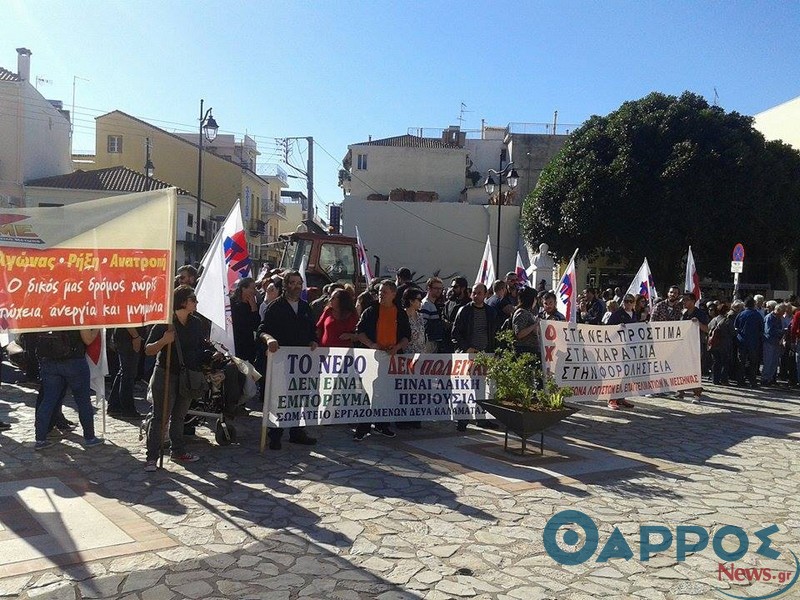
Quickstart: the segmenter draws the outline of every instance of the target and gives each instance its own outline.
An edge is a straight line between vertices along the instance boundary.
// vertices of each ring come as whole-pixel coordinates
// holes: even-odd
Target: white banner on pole
[[[423,421],[487,418],[485,411],[477,405],[475,401],[489,398],[484,370],[474,364],[472,354],[423,354],[390,356],[387,352],[364,349],[340,348],[322,348],[312,351],[304,347],[283,347],[268,356],[269,376],[265,389],[263,426],[284,428],[293,426],[374,422]]]
[[[541,321],[542,361],[545,371],[553,375],[558,385],[571,387],[575,393],[569,400],[590,400],[620,398],[630,396],[690,389],[701,387],[700,372],[700,344],[699,325],[691,321],[676,321],[630,324],[615,326],[599,326]]]

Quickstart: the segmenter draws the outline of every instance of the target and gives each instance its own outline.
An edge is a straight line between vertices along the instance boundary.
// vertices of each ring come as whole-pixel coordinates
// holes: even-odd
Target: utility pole
[[[314,138],[310,136],[306,138],[308,145],[307,170],[307,185],[308,207],[308,220],[313,221],[314,213],[314,183],[313,162]]]
[[[308,202],[307,219],[312,221],[314,214],[314,176],[313,167],[314,141],[311,135],[306,137],[292,137],[284,138],[286,144],[285,163],[290,167],[307,179],[307,194]],[[288,158],[288,140],[298,140],[305,139],[308,145],[308,154],[306,167],[305,171],[289,163]]]

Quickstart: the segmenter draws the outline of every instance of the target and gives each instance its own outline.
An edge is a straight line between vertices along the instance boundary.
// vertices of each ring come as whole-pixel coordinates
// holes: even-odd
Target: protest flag
[[[517,251],[516,259],[516,263],[515,270],[519,283],[527,287],[532,287],[527,275],[526,269],[524,267],[520,253]]]
[[[579,249],[576,249],[557,286],[556,293],[557,310],[563,314],[569,323],[575,323],[577,318],[577,286],[575,264],[575,258]]]
[[[357,249],[360,271],[365,280],[365,281],[368,286],[373,277],[373,274],[367,256],[366,251],[359,234],[358,227],[355,227],[357,243]]]
[[[306,278],[307,262],[307,255],[304,254],[301,260],[299,270],[302,280],[302,284],[301,299],[308,302],[308,287]]]
[[[689,246],[686,265],[684,291],[692,292],[697,300],[699,300],[701,296],[700,282],[692,252],[691,246]]]
[[[230,295],[238,279],[250,276],[250,260],[244,231],[240,205],[238,200],[232,207],[225,221],[212,242],[201,263],[202,274],[196,288],[196,294],[198,301],[198,312],[211,321],[211,340],[224,346],[231,354],[235,354],[235,348],[230,303]]]
[[[644,261],[628,289],[626,293],[634,295],[640,295],[648,300],[651,313],[657,300],[657,294],[648,261],[645,256]]]
[[[475,284],[482,283],[486,286],[487,290],[491,288],[495,280],[494,263],[491,249],[490,236],[487,235],[487,240],[477,275],[475,280]]]

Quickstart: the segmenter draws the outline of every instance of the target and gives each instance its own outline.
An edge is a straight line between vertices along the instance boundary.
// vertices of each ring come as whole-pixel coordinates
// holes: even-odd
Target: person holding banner
[[[156,356],[156,364],[150,380],[150,389],[153,400],[153,416],[148,429],[145,470],[149,472],[155,471],[162,446],[164,403],[166,399],[168,409],[171,461],[177,463],[189,463],[199,461],[199,456],[186,452],[184,437],[184,421],[192,399],[183,393],[178,378],[183,367],[194,370],[201,370],[203,350],[212,346],[204,337],[205,326],[196,314],[197,300],[194,289],[187,285],[180,285],[173,291],[173,321],[171,325],[159,324],[152,328],[145,347],[145,355]],[[178,357],[177,344],[180,344],[182,360]],[[166,353],[171,352],[168,362]],[[166,368],[169,362],[170,371]]]
[[[494,309],[484,303],[487,292],[486,286],[481,283],[476,283],[472,291],[472,301],[460,308],[453,324],[452,339],[456,352],[472,353],[483,352],[493,352],[496,344],[497,320]],[[494,429],[498,427],[486,419],[477,421],[479,426]],[[468,420],[459,419],[457,425],[457,431],[466,431]]]
[[[634,323],[638,321],[637,316],[635,311],[636,301],[635,297],[631,294],[627,294],[623,297],[622,306],[613,313],[608,320],[607,325],[616,325]],[[610,410],[618,410],[622,407],[627,408],[633,408],[634,404],[623,398],[613,398],[608,400],[607,405]]]
[[[684,310],[680,320],[690,320],[698,324],[700,329],[700,354],[702,357],[703,351],[707,345],[707,339],[709,318],[707,313],[696,305],[697,299],[694,293],[690,292],[684,292],[683,299]],[[702,386],[691,390],[694,395],[693,403],[699,403],[703,391]],[[677,397],[681,400],[684,396],[684,391],[679,391]]]
[[[358,316],[353,298],[345,289],[340,288],[333,291],[328,305],[323,311],[316,324],[318,344],[323,347],[352,347],[355,336],[355,331],[358,321]]]
[[[407,346],[411,337],[411,330],[407,313],[403,309],[398,309],[395,303],[397,287],[394,281],[386,280],[380,284],[378,303],[368,308],[362,313],[356,328],[356,340],[368,348],[383,351],[393,355],[402,352]],[[361,441],[367,437],[371,431],[372,423],[358,423],[354,436],[354,441]],[[391,438],[396,435],[389,427],[388,423],[382,422],[374,424],[376,432]]]
[[[283,278],[283,294],[268,306],[256,333],[266,346],[268,353],[276,353],[280,346],[308,346],[312,351],[318,348],[316,326],[310,306],[301,296],[303,289],[303,278],[299,271],[290,270],[285,272]],[[313,445],[317,442],[316,438],[308,436],[303,427],[291,427],[289,435],[290,443]],[[278,451],[282,446],[281,441],[284,431],[279,428],[269,428],[269,449]]]

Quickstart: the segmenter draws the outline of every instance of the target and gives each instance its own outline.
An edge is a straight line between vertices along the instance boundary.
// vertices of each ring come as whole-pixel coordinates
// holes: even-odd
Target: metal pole
[[[204,117],[203,112],[204,102],[201,98],[200,107],[199,145],[198,168],[197,201],[195,252],[195,260],[199,264],[202,259],[200,252],[201,218],[202,173],[203,149],[203,123]]]
[[[497,207],[498,205],[497,226],[496,249],[496,270],[495,275],[497,279],[503,279],[500,270],[500,255],[501,233],[501,219],[502,197],[503,159],[503,152],[501,151],[500,163],[498,173],[498,200]]]
[[[314,142],[313,137],[307,137],[308,147],[307,170],[307,184],[308,208],[307,217],[309,221],[313,221],[315,209],[314,204],[314,184],[313,161]]]

